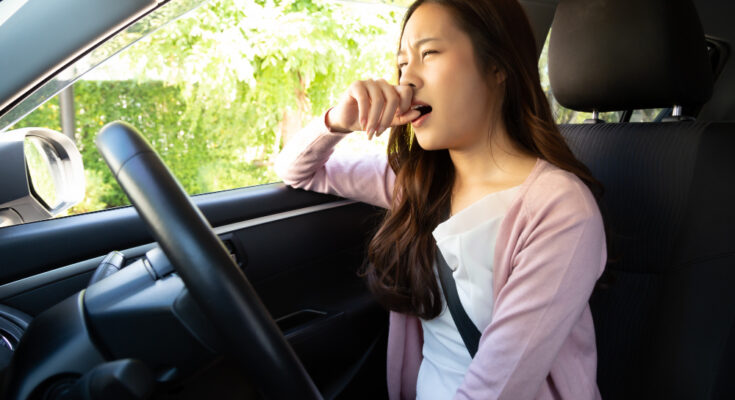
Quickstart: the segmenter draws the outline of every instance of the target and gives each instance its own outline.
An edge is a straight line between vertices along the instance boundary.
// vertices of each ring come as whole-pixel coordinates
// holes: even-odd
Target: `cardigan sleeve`
[[[390,207],[395,175],[389,165],[385,154],[358,155],[334,152],[334,146],[348,134],[330,131],[325,122],[327,110],[321,117],[316,118],[298,132],[286,145],[277,157],[274,167],[276,174],[289,186],[317,192],[331,194],[386,208]]]
[[[498,293],[493,308],[493,319],[482,333],[478,350],[454,399],[508,399],[519,400],[535,398],[546,378],[558,353],[585,309],[595,284],[605,266],[607,254],[603,221],[598,207],[591,193],[581,181],[571,184],[565,175],[556,174],[545,182],[542,189],[530,194],[521,211],[525,214],[525,225],[516,243],[508,243],[517,247],[511,259],[512,271]]]

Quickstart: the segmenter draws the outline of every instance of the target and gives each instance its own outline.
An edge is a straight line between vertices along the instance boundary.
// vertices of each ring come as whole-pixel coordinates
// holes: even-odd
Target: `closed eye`
[[[438,54],[439,52],[435,50],[427,50],[423,52],[422,53],[422,59],[431,54]],[[399,70],[406,66],[408,64],[404,62],[402,63],[398,63],[398,68]]]

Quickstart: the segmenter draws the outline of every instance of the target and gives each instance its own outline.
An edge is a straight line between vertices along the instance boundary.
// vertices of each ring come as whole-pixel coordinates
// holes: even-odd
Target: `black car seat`
[[[603,200],[614,243],[608,250],[610,257],[619,256],[619,260],[607,264],[608,283],[596,289],[590,300],[596,330],[598,357],[598,383],[603,399],[735,399],[735,186],[731,183],[735,173],[735,122],[697,122],[685,115],[687,110],[696,110],[712,96],[713,75],[700,22],[694,5],[688,0],[560,0],[551,29],[549,67],[552,92],[561,105],[575,110],[591,112],[653,108],[674,108],[674,116],[657,123],[593,123],[559,126],[570,148],[605,187]]]

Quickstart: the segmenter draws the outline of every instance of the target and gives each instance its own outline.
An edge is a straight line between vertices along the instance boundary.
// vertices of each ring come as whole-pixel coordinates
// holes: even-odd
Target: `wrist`
[[[331,112],[334,108],[333,106],[326,111],[324,118],[324,121],[325,125],[330,132],[335,133],[349,133],[353,131],[349,130],[341,129],[340,127],[331,125],[329,118],[330,111]]]

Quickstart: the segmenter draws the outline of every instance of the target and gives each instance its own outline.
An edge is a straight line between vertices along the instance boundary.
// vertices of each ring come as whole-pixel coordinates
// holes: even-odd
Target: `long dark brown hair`
[[[431,233],[443,220],[450,207],[455,171],[447,150],[426,151],[416,144],[409,125],[392,127],[388,147],[388,161],[396,176],[392,205],[368,246],[368,263],[361,275],[366,277],[369,288],[388,309],[429,319],[436,317],[441,312],[442,306],[439,288],[432,267],[434,261],[435,241]],[[407,22],[418,7],[425,3],[435,3],[445,7],[454,16],[456,25],[470,37],[479,70],[489,77],[494,66],[505,73],[505,91],[501,114],[510,139],[519,147],[530,153],[578,176],[590,189],[599,204],[604,191],[602,184],[595,179],[587,167],[575,157],[557,128],[547,99],[541,87],[537,61],[537,47],[528,18],[517,0],[418,0],[409,7],[402,24],[401,38]]]

